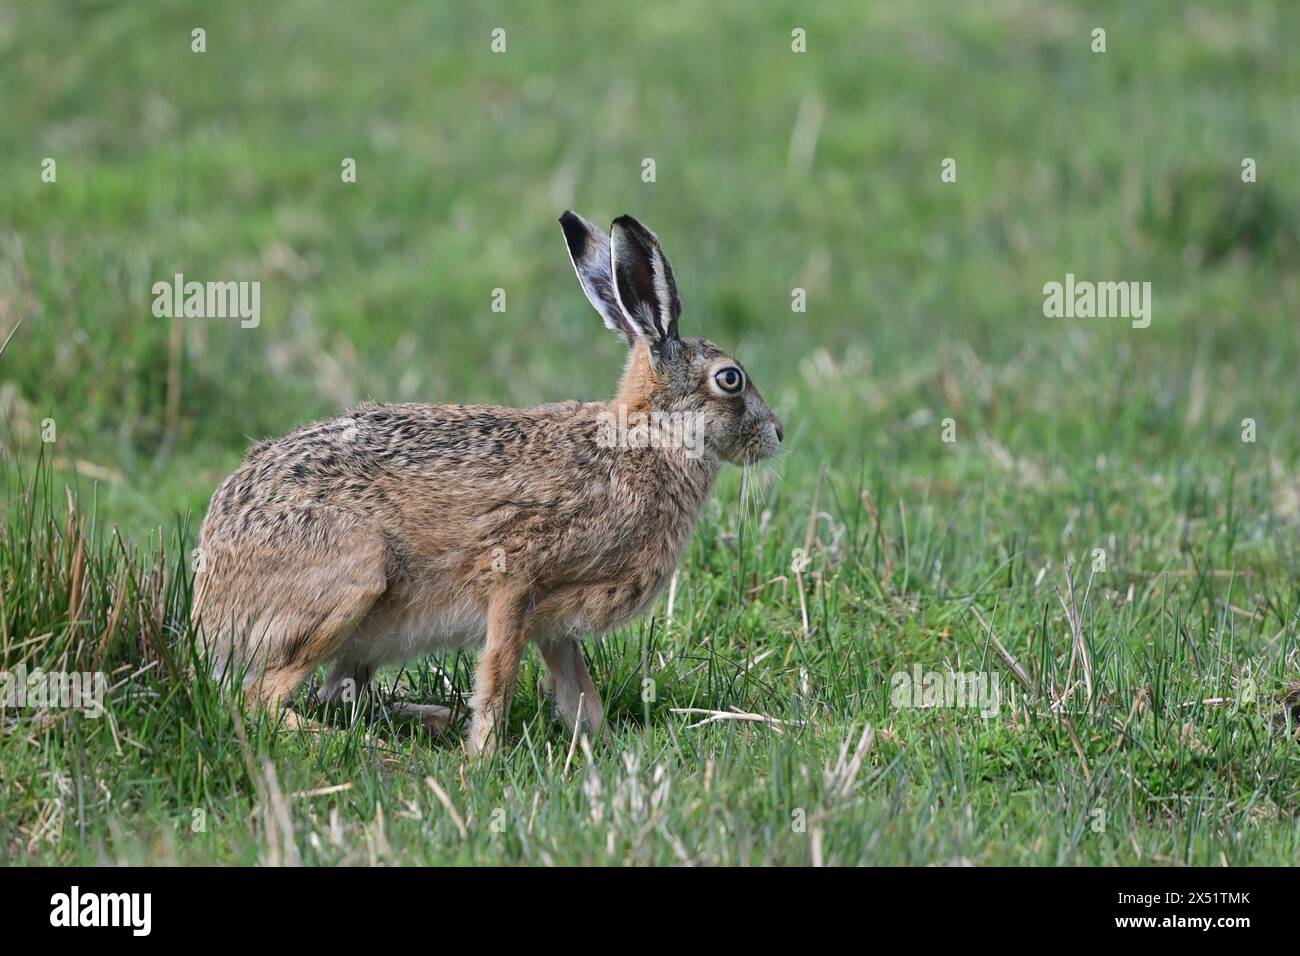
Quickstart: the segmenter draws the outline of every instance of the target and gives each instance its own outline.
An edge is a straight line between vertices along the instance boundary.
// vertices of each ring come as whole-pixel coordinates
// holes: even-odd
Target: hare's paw
[[[451,724],[453,717],[453,710],[440,705],[409,703],[404,702],[395,705],[392,711],[394,716],[419,722],[433,734],[443,734]]]

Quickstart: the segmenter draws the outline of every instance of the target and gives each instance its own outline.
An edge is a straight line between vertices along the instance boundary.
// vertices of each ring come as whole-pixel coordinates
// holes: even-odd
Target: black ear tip
[[[614,220],[611,226],[611,233],[616,228],[621,230],[633,238],[640,245],[647,248],[651,248],[657,243],[657,239],[651,231],[634,217],[628,214],[623,214]]]
[[[589,234],[587,229],[581,217],[567,209],[558,220],[562,228],[566,242],[575,260],[581,258],[586,246]]]

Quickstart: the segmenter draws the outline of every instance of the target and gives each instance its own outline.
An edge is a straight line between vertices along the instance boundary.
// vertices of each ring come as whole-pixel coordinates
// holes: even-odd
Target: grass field
[[[10,863],[1083,864],[1289,864],[1300,850],[1300,750],[1284,698],[1300,676],[1300,425],[1296,397],[1300,304],[1300,7],[1290,3],[703,4],[681,1],[640,9],[612,4],[250,4],[0,4],[0,341],[14,330],[0,361],[0,648],[4,670],[106,673],[105,714],[8,706],[0,739],[0,857]],[[371,706],[322,735],[278,730],[193,672],[190,551],[209,496],[251,443],[361,400],[525,403],[612,395],[624,350],[582,298],[554,219],[570,206],[603,223],[628,211],[659,232],[686,300],[682,328],[736,352],[785,423],[787,453],[772,466],[725,473],[682,564],[673,602],[586,650],[615,729],[615,747],[593,753],[570,737],[540,691],[541,662],[530,652],[514,703],[507,751],[491,763],[467,762],[454,741],[404,732]],[[180,272],[192,280],[259,280],[262,321],[154,318],[150,286]],[[1043,286],[1066,277],[1152,283],[1151,320],[1044,317]],[[979,672],[1002,690],[998,710],[896,706],[893,675]],[[473,657],[452,655],[382,675],[383,694],[455,705],[468,694]],[[689,709],[773,718],[711,720]]]

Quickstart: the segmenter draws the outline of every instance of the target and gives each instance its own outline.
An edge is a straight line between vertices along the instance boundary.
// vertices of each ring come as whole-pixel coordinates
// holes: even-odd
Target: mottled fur
[[[723,460],[747,463],[774,453],[782,428],[751,384],[738,395],[726,395],[714,379],[719,368],[740,366],[707,341],[676,336],[680,303],[667,261],[652,233],[627,216],[615,221],[615,245],[587,221],[568,212],[561,221],[575,266],[594,305],[632,344],[619,392],[611,402],[559,402],[525,410],[495,406],[367,405],[252,448],[241,467],[217,488],[201,530],[195,621],[217,665],[247,668],[246,691],[266,705],[280,707],[321,663],[334,663],[322,696],[336,698],[350,678],[360,690],[377,667],[453,646],[482,643],[467,746],[471,753],[491,749],[498,743],[522,655],[529,640],[540,644],[560,712],[569,723],[601,728],[604,715],[576,639],[614,629],[643,611],[671,577]],[[694,413],[703,421],[703,453],[680,447],[604,447],[598,439],[602,414],[615,414],[632,411]],[[426,707],[425,717],[436,726],[446,714]]]

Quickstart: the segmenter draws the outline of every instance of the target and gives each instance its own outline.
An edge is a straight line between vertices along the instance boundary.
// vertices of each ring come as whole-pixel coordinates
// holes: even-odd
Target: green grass
[[[0,8],[0,339],[22,320],[0,361],[0,649],[5,669],[104,670],[113,689],[105,716],[6,709],[0,739],[0,851],[9,862],[1209,864],[1290,864],[1300,849],[1300,753],[1282,700],[1300,676],[1300,431],[1292,382],[1299,360],[1300,66],[1295,5],[1067,4],[754,4],[735,2],[634,9],[607,4],[376,5],[323,15],[315,5],[62,3]],[[491,764],[467,763],[453,741],[391,727],[380,707],[330,716],[328,735],[278,731],[195,671],[188,621],[190,548],[208,496],[250,443],[361,399],[525,403],[611,393],[622,349],[582,300],[553,220],[567,206],[602,221],[627,210],[660,233],[687,303],[682,328],[736,350],[787,427],[788,454],[771,469],[726,473],[688,550],[670,621],[664,598],[647,618],[587,647],[617,740],[607,753],[576,748],[539,691],[540,661],[530,653],[515,701],[507,750]],[[174,274],[262,282],[262,324],[153,318],[149,286]],[[1153,282],[1153,322],[1043,318],[1041,286],[1065,277]],[[996,672],[1007,697],[998,715],[893,706],[891,674],[921,669]],[[383,674],[383,693],[452,704],[468,693],[472,658],[449,655]],[[1071,683],[1072,625],[1061,601],[1070,560],[1093,693]],[[700,721],[688,708],[767,715],[782,722]],[[1030,686],[1017,690],[980,617],[1016,659]],[[817,134],[812,159],[790,144],[800,113]],[[940,159],[957,158],[958,182],[940,183]],[[342,157],[358,159],[358,183],[340,182]],[[1107,28],[1108,52],[1089,52],[1092,27]],[[794,26],[808,30],[808,53],[789,52]],[[189,52],[193,27],[206,28],[208,53]],[[508,53],[489,52],[495,26],[507,29]],[[808,312],[790,312],[792,288],[807,289]],[[1258,161],[1259,182],[1240,182],[1245,156]],[[57,183],[40,181],[45,156],[57,159]],[[640,181],[642,158],[656,159],[657,182]],[[492,289],[507,289],[507,312],[491,311]]]

